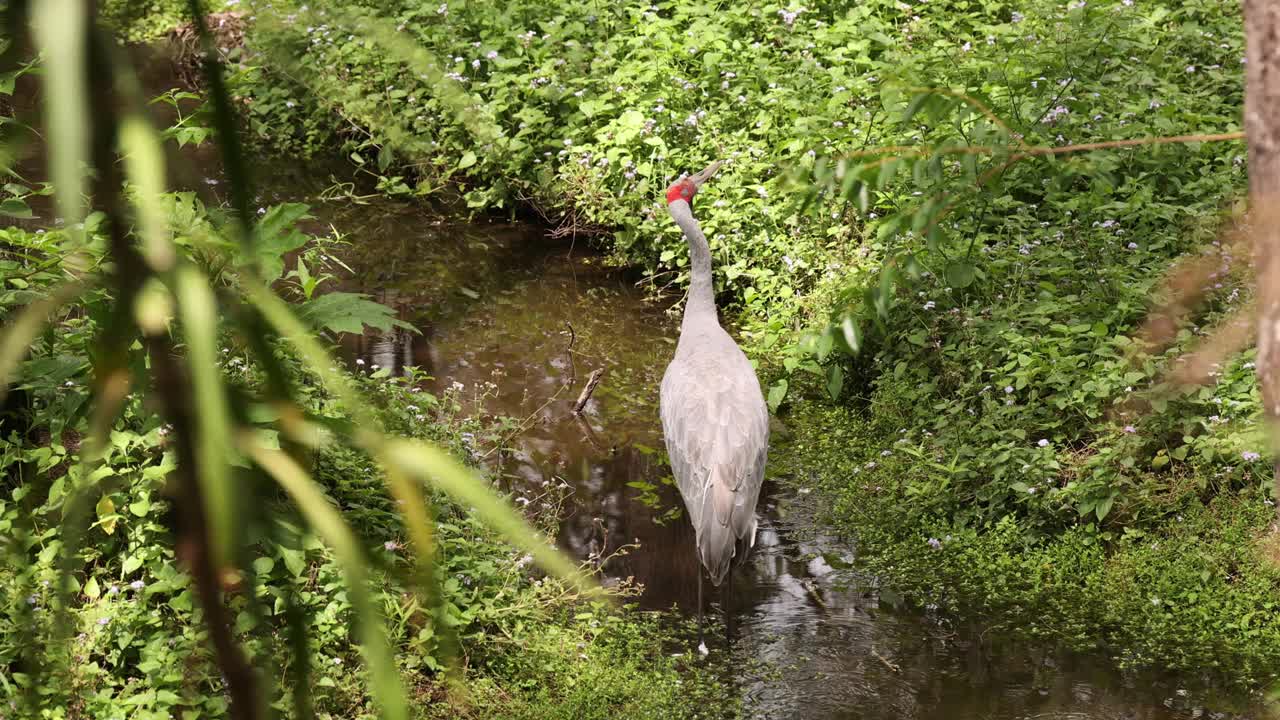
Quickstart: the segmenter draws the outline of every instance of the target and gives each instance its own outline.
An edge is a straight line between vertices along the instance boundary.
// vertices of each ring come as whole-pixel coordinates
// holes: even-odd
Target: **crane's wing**
[[[673,471],[696,534],[699,556],[717,586],[728,571],[738,545],[753,546],[756,526],[755,508],[762,483],[767,454],[769,426],[767,407],[754,369],[740,349],[729,340],[727,353],[723,346],[715,352],[678,353],[663,377],[660,399],[665,441]]]

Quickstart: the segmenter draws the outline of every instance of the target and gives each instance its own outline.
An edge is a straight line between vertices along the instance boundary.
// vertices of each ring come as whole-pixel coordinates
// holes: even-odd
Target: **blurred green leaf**
[[[218,310],[215,297],[202,273],[192,265],[184,265],[178,269],[175,278],[179,312],[187,345],[195,404],[198,469],[192,469],[197,472],[209,528],[212,554],[219,570],[232,565],[238,550],[242,515],[238,500],[242,497],[236,475],[230,471],[231,446],[231,419],[222,375],[218,363]]]
[[[958,261],[948,264],[945,268],[944,272],[946,281],[950,287],[957,289],[963,289],[969,287],[974,282],[976,275],[976,268],[973,264],[966,262]]]
[[[21,219],[30,219],[34,217],[30,208],[26,202],[19,198],[8,198],[0,202],[0,215]]]
[[[784,378],[773,385],[770,389],[767,396],[767,402],[770,412],[775,414],[786,396],[788,389],[788,381]]]
[[[88,162],[90,140],[86,49],[89,27],[86,4],[77,0],[42,0],[35,3],[32,20],[34,37],[42,55],[45,78],[44,103],[49,155],[50,177],[54,183],[57,205],[65,223],[74,233],[85,215],[85,175],[80,168]]]
[[[843,367],[839,364],[835,364],[830,367],[827,372],[827,381],[826,388],[832,400],[838,400],[842,391],[844,379]]]
[[[57,287],[42,298],[22,308],[0,334],[0,401],[4,400],[19,364],[26,355],[33,341],[38,335],[52,313],[66,303],[78,296],[84,288],[80,283],[72,282]]]

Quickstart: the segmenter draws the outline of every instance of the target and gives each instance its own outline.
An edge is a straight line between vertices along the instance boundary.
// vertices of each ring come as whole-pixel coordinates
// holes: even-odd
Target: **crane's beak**
[[[723,163],[721,160],[716,160],[709,165],[703,170],[689,177],[689,180],[693,183],[695,187],[699,187],[707,180],[716,173]]]

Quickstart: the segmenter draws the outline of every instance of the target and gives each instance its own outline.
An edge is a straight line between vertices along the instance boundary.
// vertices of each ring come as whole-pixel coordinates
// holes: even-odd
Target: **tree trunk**
[[[1256,370],[1274,456],[1280,456],[1280,371],[1280,60],[1280,4],[1272,0],[1243,0],[1246,46],[1246,91],[1244,123],[1247,138],[1250,200],[1250,228],[1254,241],[1259,317]],[[1280,499],[1280,463],[1272,466],[1276,497]]]

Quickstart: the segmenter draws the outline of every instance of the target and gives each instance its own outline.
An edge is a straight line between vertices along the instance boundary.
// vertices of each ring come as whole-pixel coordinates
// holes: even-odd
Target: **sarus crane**
[[[703,600],[702,568],[716,587],[729,578],[721,592],[721,605],[726,614],[728,632],[732,635],[732,568],[744,559],[754,544],[757,525],[755,511],[765,469],[769,432],[769,414],[756,373],[748,358],[719,323],[715,303],[709,243],[692,213],[692,202],[700,186],[718,170],[721,164],[718,160],[699,173],[678,180],[666,191],[667,208],[684,235],[690,251],[690,284],[676,353],[665,371],[660,390],[660,409],[665,441],[676,482],[696,535],[696,553],[701,565],[698,574],[698,606],[699,652],[707,653],[702,637]]]

